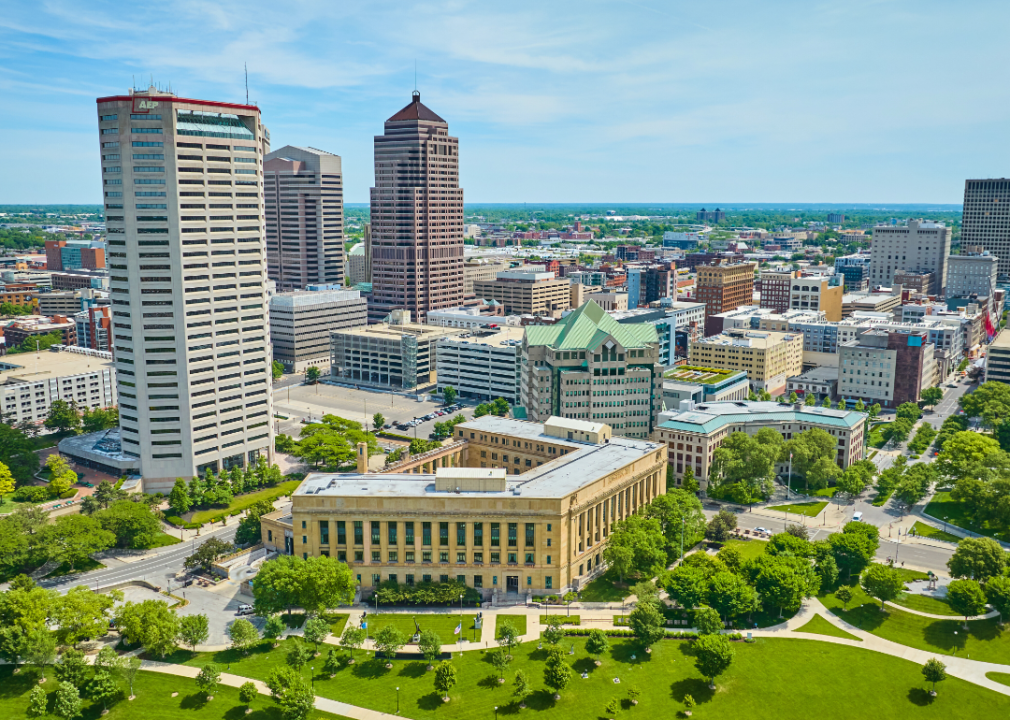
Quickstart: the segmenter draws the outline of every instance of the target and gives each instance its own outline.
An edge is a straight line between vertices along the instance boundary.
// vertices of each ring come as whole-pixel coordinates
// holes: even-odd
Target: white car
[[[236,611],[236,615],[240,616],[245,615],[250,615],[254,614],[254,607],[248,604],[240,604]]]
[[[770,530],[766,528],[760,527],[758,527],[753,530],[756,532],[768,534],[772,534]]]

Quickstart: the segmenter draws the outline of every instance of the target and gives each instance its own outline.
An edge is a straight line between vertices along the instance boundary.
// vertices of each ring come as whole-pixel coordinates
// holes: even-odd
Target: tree
[[[323,665],[323,672],[331,678],[335,676],[340,669],[341,661],[341,656],[335,648],[331,648],[328,652]]]
[[[758,605],[758,599],[756,591],[740,576],[733,572],[721,571],[714,574],[709,580],[707,601],[711,607],[727,621],[744,614],[752,612]],[[697,628],[697,616],[696,612],[695,620]]]
[[[609,642],[605,633],[601,630],[597,628],[590,631],[585,647],[588,653],[595,656],[604,655],[609,649]]]
[[[993,427],[1000,421],[1010,416],[1010,386],[998,381],[991,381],[980,384],[973,392],[964,394],[958,401],[968,418],[981,417],[984,424],[988,427]]]
[[[794,392],[791,392],[788,399],[789,403],[793,404],[797,403],[799,399],[797,394],[794,390]]]
[[[421,632],[418,644],[418,648],[427,660],[430,668],[441,653],[442,642],[440,637],[437,632],[431,629],[426,629]]]
[[[519,703],[519,708],[525,708],[525,700],[532,691],[528,677],[525,672],[521,670],[516,670],[514,677],[514,684],[513,695]]]
[[[189,511],[192,504],[183,478],[177,478],[168,499],[170,506],[177,514],[182,515]]]
[[[230,554],[236,550],[234,545],[216,538],[209,538],[198,547],[195,552],[184,559],[184,567],[189,570],[200,569],[206,572],[211,572],[213,563],[220,558]],[[255,585],[259,584],[259,577]]]
[[[207,664],[201,670],[196,679],[197,686],[204,695],[211,696],[220,684],[220,672],[214,664]]]
[[[457,392],[453,386],[447,385],[442,391],[443,400],[445,405],[450,405],[454,404],[457,396]]]
[[[102,702],[103,710],[107,710],[109,701],[116,699],[120,695],[120,690],[110,673],[106,671],[100,671],[95,673],[87,687],[87,693],[90,698],[97,702]]]
[[[40,718],[45,717],[48,713],[48,696],[41,686],[35,686],[31,691],[29,695],[29,705],[26,711],[26,715],[30,718]]]
[[[843,609],[847,609],[847,604],[852,600],[853,594],[850,586],[841,586],[834,593],[836,598],[843,603]]]
[[[499,648],[499,649],[491,651],[491,663],[494,668],[498,670],[500,683],[504,678],[504,674],[508,667],[511,658],[503,648]]]
[[[163,657],[177,647],[177,640],[179,633],[179,618],[168,606],[167,602],[159,600],[146,600],[139,602],[127,602],[116,609],[116,625],[129,644],[140,643],[151,653]]]
[[[249,508],[245,517],[240,520],[235,539],[235,544],[244,546],[258,543],[262,541],[261,518],[264,514],[274,511],[272,500],[261,500]]]
[[[9,469],[18,485],[26,484],[31,482],[40,465],[39,458],[35,451],[35,446],[29,434],[23,429],[0,423],[0,459]]]
[[[270,615],[266,620],[262,634],[264,638],[275,642],[283,633],[286,627],[282,618],[278,615]]]
[[[289,452],[315,468],[325,471],[336,471],[341,467],[354,462],[357,454],[356,444],[360,442],[367,443],[369,456],[381,453],[374,434],[366,432],[361,423],[348,420],[328,413],[322,417],[320,422],[315,422],[302,426],[298,442],[292,442]]]
[[[748,569],[751,574],[753,584],[766,606],[779,609],[781,617],[786,609],[792,611],[798,609],[804,598],[816,593],[819,588],[819,579],[813,568],[805,558],[798,558],[786,555],[774,556],[765,555],[752,562]]]
[[[378,431],[385,425],[385,417],[380,413],[375,413],[372,417],[373,430]]]
[[[836,485],[838,492],[848,496],[849,499],[853,499],[861,495],[868,485],[869,481],[864,474],[854,469],[851,466],[843,471],[836,481]]]
[[[729,667],[734,657],[734,651],[728,638],[724,635],[705,635],[698,638],[692,649],[695,655],[695,663],[698,670],[705,678],[709,679],[710,688],[715,685],[715,679]]]
[[[625,574],[651,573],[665,566],[667,554],[665,548],[666,540],[659,522],[656,518],[635,514],[614,524],[604,551],[604,559],[616,569],[622,581]]]
[[[83,412],[82,421],[82,432],[87,433],[98,432],[104,430],[118,427],[119,423],[119,416],[118,407],[106,408],[108,409],[97,408],[93,409],[85,408]]]
[[[771,428],[762,428],[753,437],[743,432],[735,432],[729,435],[715,451],[710,474],[708,493],[714,497],[721,497],[745,504],[769,497],[773,484],[776,463],[782,450],[784,441],[781,434]]]
[[[196,653],[196,646],[205,642],[209,636],[209,628],[207,615],[202,614],[182,616],[179,621],[179,638],[185,644],[190,646],[192,651]]]
[[[239,701],[248,708],[258,695],[258,691],[254,683],[248,680],[239,687]],[[278,364],[275,360],[275,365]]]
[[[1002,575],[1007,567],[1007,554],[996,540],[986,537],[964,538],[959,541],[957,549],[946,564],[953,578],[969,578],[985,583],[989,578]]]
[[[319,646],[331,632],[330,626],[326,619],[320,616],[314,616],[305,623],[304,633],[303,633],[305,641],[313,644],[317,655],[319,654]]]
[[[883,612],[885,602],[893,600],[904,590],[904,583],[898,571],[893,568],[878,564],[872,564],[860,579],[860,583],[866,594],[881,600],[881,612]]]
[[[519,644],[520,638],[519,634],[514,624],[511,620],[505,620],[498,629],[498,636],[496,640],[500,646],[506,648],[510,655],[513,649]]]
[[[694,609],[694,626],[700,635],[715,634],[720,634],[724,626],[719,613],[713,608],[706,606],[702,606]]]
[[[83,652],[74,648],[69,648],[59,657],[54,666],[54,674],[57,680],[63,682],[69,682],[79,689],[83,687],[89,678],[90,672]]]
[[[107,509],[96,512],[93,516],[103,529],[113,534],[116,546],[123,548],[145,548],[150,546],[161,532],[161,523],[146,503],[120,500]]]
[[[721,509],[718,514],[713,517],[706,526],[705,535],[706,539],[716,542],[726,542],[730,537],[732,532],[737,526],[737,519],[735,515],[727,510]]]
[[[921,398],[924,404],[931,407],[937,406],[942,399],[944,393],[942,387],[930,387],[921,391]]]
[[[49,558],[73,569],[89,558],[91,554],[107,549],[115,544],[115,536],[102,528],[95,518],[79,515],[65,515],[57,518],[54,524],[46,526],[42,531],[43,543]]]
[[[682,480],[681,487],[684,491],[694,494],[700,490],[700,485],[695,477],[694,472],[691,466],[687,466],[685,469]]]
[[[986,603],[986,596],[979,583],[975,580],[962,579],[951,581],[948,586],[947,599],[952,609],[959,614],[965,617],[964,629],[968,629],[967,622],[969,617],[979,615],[985,611]]]
[[[491,414],[502,417],[507,416],[511,408],[507,401],[500,397],[494,400],[491,404],[491,408],[490,410]]]
[[[1000,615],[1000,623],[1003,622],[1002,618],[1005,613],[1010,613],[1010,577],[1002,575],[1000,576],[992,577],[987,580],[985,587],[986,598],[988,602]]]
[[[551,647],[548,651],[548,656],[545,664],[544,679],[545,684],[555,691],[555,698],[559,697],[561,691],[568,687],[571,677],[571,668],[564,657],[563,651],[557,647]]]
[[[930,694],[936,696],[936,683],[941,682],[947,677],[945,664],[935,658],[932,658],[924,664],[921,671],[926,681],[932,683],[932,690]]]
[[[860,399],[854,404],[854,409],[859,412],[863,412],[866,410],[866,406],[864,402]]]
[[[300,672],[303,667],[313,658],[313,652],[305,643],[296,642],[291,644],[285,658],[286,661],[289,666]]]
[[[448,702],[448,694],[451,689],[456,683],[456,670],[449,660],[440,662],[435,671],[434,684],[436,690],[441,693],[444,700]]]
[[[255,626],[250,622],[242,618],[237,619],[229,626],[227,631],[232,643],[232,647],[241,651],[246,655],[249,649],[259,640],[259,634]],[[308,622],[306,625],[306,633],[308,633]]]
[[[789,554],[799,557],[808,557],[811,553],[811,543],[804,537],[798,537],[794,534],[787,532],[782,532],[771,536],[765,551],[769,555]]]
[[[391,661],[395,655],[406,643],[406,637],[399,629],[392,625],[385,625],[376,632],[374,638],[375,649],[382,654],[387,659],[387,663]]]
[[[861,522],[849,522],[843,528],[843,532],[831,534],[828,539],[832,554],[840,570],[846,572],[850,579],[853,573],[860,574],[873,558],[879,545],[879,534],[877,528]]]
[[[309,366],[305,372],[305,380],[307,384],[316,384],[319,380],[321,376],[321,372],[319,368],[315,366]]]
[[[562,626],[563,622],[562,618],[555,616],[549,616],[547,619],[547,627],[541,631],[543,640],[552,646],[556,646],[564,638],[565,634],[564,630]]]
[[[630,614],[628,620],[630,628],[641,643],[647,648],[665,636],[664,621],[659,611],[653,603],[639,604]]]
[[[612,698],[607,704],[605,708],[605,712],[612,717],[617,714],[620,706],[618,701],[616,698]]]
[[[59,628],[57,635],[60,642],[65,645],[76,645],[79,641],[102,636],[108,632],[109,612],[117,601],[122,600],[122,592],[116,591],[106,594],[97,593],[84,586],[76,586],[57,599],[52,608],[52,618],[57,624]]]
[[[274,360],[272,363],[272,379],[275,381],[281,379],[284,373],[284,368],[283,364],[278,361]]]
[[[0,500],[5,495],[12,493],[15,489],[15,483],[14,478],[8,466],[0,461]]]
[[[816,403],[816,397],[812,394],[808,393],[804,400],[804,406],[813,407]]]
[[[905,402],[898,407],[896,411],[896,418],[902,418],[910,420],[913,423],[919,420],[922,416],[922,412],[917,403],[911,402]]]
[[[832,402],[830,397],[829,396],[825,396],[821,404],[823,408],[831,408],[832,406]]]
[[[359,628],[347,627],[341,637],[340,642],[341,646],[348,648],[352,657],[354,649],[360,648],[366,638],[366,630]]]
[[[868,412],[869,418],[872,420],[876,418],[880,413],[882,408],[879,403],[875,403],[869,407]]]
[[[831,484],[836,482],[843,472],[841,468],[831,459],[822,457],[812,464],[805,476],[805,490],[808,494],[810,488],[817,489],[828,488]]]
[[[298,604],[308,612],[319,614],[343,604],[350,604],[353,600],[356,584],[353,573],[346,564],[328,556],[314,556],[305,560],[297,559],[296,565],[299,569],[300,579],[298,597]]]
[[[900,417],[890,424],[890,439],[893,443],[898,444],[908,439],[913,426],[912,421],[906,418]]]
[[[41,677],[45,679],[45,668],[55,663],[56,655],[56,640],[53,634],[43,629],[33,630],[27,639],[25,659],[28,664],[39,668]]]
[[[81,424],[81,419],[75,404],[62,400],[53,400],[50,405],[49,411],[44,422],[44,427],[66,433],[71,430],[79,431]]]
[[[68,682],[61,682],[55,693],[55,699],[53,712],[56,716],[65,720],[72,720],[82,714],[82,702],[78,689]]]
[[[140,670],[143,662],[136,656],[127,658],[120,668],[120,673],[129,686],[129,696],[134,698],[134,684],[136,677]]]
[[[696,706],[696,702],[693,697],[689,694],[684,696],[683,702],[685,709],[685,715],[690,716],[692,715],[693,710]]]
[[[708,578],[704,571],[699,568],[685,564],[681,564],[665,576],[665,588],[670,598],[678,603],[682,608],[689,610],[705,602],[708,594]]]

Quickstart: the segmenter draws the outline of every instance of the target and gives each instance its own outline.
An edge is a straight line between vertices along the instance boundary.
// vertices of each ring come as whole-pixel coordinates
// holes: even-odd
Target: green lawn
[[[264,499],[274,499],[293,492],[300,482],[296,480],[290,480],[271,488],[266,488],[249,493],[236,496],[227,508],[216,507],[194,512],[189,522],[196,523],[205,523],[245,509]]]
[[[540,615],[539,622],[544,626],[548,624],[548,618],[556,618],[561,617],[563,625],[581,625],[581,618],[579,614],[566,615],[563,610],[556,613],[551,613],[548,615]]]
[[[778,511],[803,515],[809,517],[815,517],[828,505],[828,501],[815,501],[784,505],[770,506],[765,509],[769,510]]]
[[[633,640],[613,637],[598,669],[584,648],[585,638],[572,638],[565,646],[575,645],[575,656],[564,655],[576,671],[556,703],[543,681],[546,649],[538,650],[536,643],[526,643],[515,649],[504,686],[498,684],[487,654],[478,650],[453,659],[457,680],[448,704],[442,703],[433,686],[434,673],[425,672],[425,660],[394,660],[392,670],[358,650],[355,665],[345,666],[330,680],[316,665],[315,694],[392,714],[396,710],[398,686],[401,716],[423,720],[487,720],[494,717],[496,705],[500,717],[587,720],[603,717],[606,704],[615,698],[623,705],[618,718],[674,717],[683,709],[682,698],[689,693],[698,703],[694,717],[715,720],[774,717],[778,720],[808,720],[814,712],[826,720],[841,720],[861,716],[846,699],[872,698],[872,713],[893,720],[1004,717],[1010,710],[1010,698],[952,677],[940,685],[938,698],[930,699],[918,665],[882,654],[813,640],[758,639],[754,644],[734,643],[735,658],[729,670],[717,679],[717,691],[710,691],[695,666],[688,641],[660,641],[647,656]],[[232,663],[231,673],[265,679],[273,667],[283,662],[290,638],[276,650],[255,652]],[[514,672],[522,669],[534,688],[522,711],[512,697]],[[632,708],[627,691],[633,687],[641,690],[640,705]],[[198,656],[186,664],[201,666],[214,656]],[[797,670],[817,682],[797,682]],[[580,671],[588,672],[588,680],[578,676]]]
[[[153,549],[172,545],[180,543],[181,541],[178,537],[162,532],[157,534],[151,543],[145,547],[148,549]]]
[[[0,496],[0,514],[5,514],[13,512],[20,506],[31,506],[36,504],[29,501],[15,501],[13,498],[13,494],[7,494],[9,495]]]
[[[950,606],[946,600],[918,594],[916,593],[904,593],[893,601],[897,605],[921,612],[924,612],[936,615],[944,615],[958,617],[958,615]]]
[[[619,584],[619,578],[616,572],[609,569],[589,583],[579,592],[580,598],[583,602],[619,602],[631,594],[630,585],[634,584],[629,581],[623,584]]]
[[[125,700],[125,694],[117,701],[111,704],[107,715],[101,716],[102,706],[85,699],[83,705],[82,720],[132,720],[136,718],[156,718],[160,720],[234,720],[238,718],[253,720],[281,720],[281,712],[276,703],[267,695],[258,695],[251,705],[252,711],[248,716],[238,698],[238,689],[222,686],[215,690],[213,701],[208,702],[200,696],[194,680],[158,673],[143,671],[138,674],[134,686],[136,698],[132,701]],[[12,666],[0,666],[0,711],[6,718],[25,718],[28,705],[28,692],[37,685],[38,674],[34,668],[25,668],[15,676]],[[49,708],[52,712],[56,685],[51,667],[46,673],[47,681],[42,687],[49,693]],[[312,717],[333,720],[347,720],[339,716],[314,710]],[[179,696],[172,698],[172,692],[177,692]]]
[[[955,543],[959,542],[961,538],[957,536],[921,522],[917,521],[913,526],[914,534],[920,536],[943,541]]]
[[[496,616],[495,638],[498,637],[501,627],[506,621],[511,623],[521,637],[527,633],[527,615],[516,615],[500,614]]]
[[[725,543],[724,547],[732,547],[738,550],[742,556],[744,560],[748,560],[755,559],[763,555],[768,541],[752,539],[747,540],[731,540]]]
[[[889,607],[886,612],[881,612],[879,601],[868,597],[858,586],[854,586],[852,600],[847,611],[842,610],[842,604],[831,594],[823,594],[818,597],[834,613],[856,627],[897,643],[942,655],[956,654],[963,657],[966,653],[971,659],[1010,665],[1010,629],[1004,632],[997,624],[997,618],[971,621],[967,633],[963,628],[963,619],[940,620],[923,617]]]
[[[867,442],[867,446],[879,449],[883,447],[890,438],[890,429],[891,423],[882,423],[872,427]]]
[[[453,633],[460,622],[460,617],[459,613],[449,614],[429,614],[425,613],[409,614],[374,614],[370,611],[366,618],[368,636],[373,637],[378,630],[387,625],[393,625],[410,638],[415,634],[415,618],[422,630],[431,629],[438,633],[443,643],[447,645],[455,642],[460,637]],[[473,630],[475,614],[469,613],[463,615],[462,622],[463,637],[470,639],[474,634]]]
[[[830,636],[849,640],[860,641],[863,640],[835,626],[820,615],[815,615],[809,622],[796,630],[798,632],[810,633]]]
[[[330,624],[332,634],[336,637],[340,637],[346,625],[349,618],[349,615],[345,613],[331,613],[323,616]]]
[[[831,498],[838,492],[838,487],[829,487],[808,491],[802,478],[797,477],[793,477],[789,487],[793,492],[818,497]]]
[[[990,672],[985,674],[987,678],[996,682],[1006,685],[1010,685],[1010,674],[994,672]]]
[[[974,523],[969,517],[963,504],[952,499],[949,492],[941,491],[935,494],[933,500],[926,506],[925,513],[940,521],[946,520],[949,524],[987,536],[1003,540],[1009,539],[1007,533],[996,531],[985,526]]]
[[[67,563],[61,565],[53,571],[46,575],[46,578],[54,578],[106,568],[101,562],[89,558],[72,569]]]

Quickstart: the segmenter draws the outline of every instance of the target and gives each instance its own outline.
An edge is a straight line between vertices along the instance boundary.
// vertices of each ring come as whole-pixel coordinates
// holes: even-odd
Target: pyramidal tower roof
[[[387,122],[413,121],[424,121],[446,123],[446,121],[420,102],[420,93],[416,89],[412,94],[412,102],[388,119]]]

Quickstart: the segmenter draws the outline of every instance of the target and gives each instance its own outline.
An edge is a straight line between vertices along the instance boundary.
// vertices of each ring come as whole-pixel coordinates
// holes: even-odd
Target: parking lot
[[[372,416],[376,413],[381,413],[387,423],[397,422],[406,423],[444,409],[440,399],[418,400],[413,394],[407,395],[370,389],[347,387],[320,383],[312,386],[289,386],[274,391],[274,413],[289,417],[278,422],[279,432],[297,437],[304,419],[317,422],[324,414],[333,414],[346,419],[364,423],[368,430],[372,430]],[[434,423],[462,413],[467,419],[472,419],[473,407],[464,404],[461,408],[450,415],[423,421],[408,429],[390,428],[391,432],[426,439],[434,430]]]

